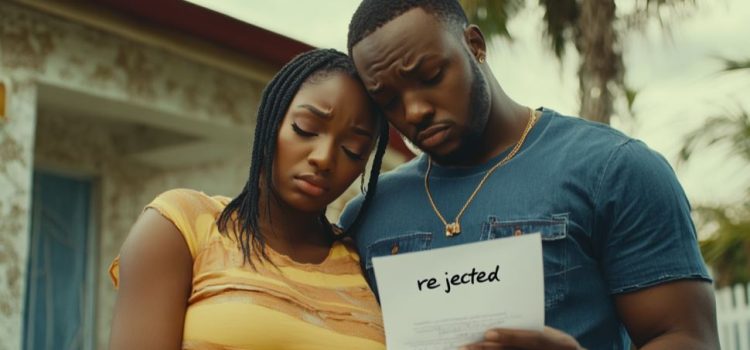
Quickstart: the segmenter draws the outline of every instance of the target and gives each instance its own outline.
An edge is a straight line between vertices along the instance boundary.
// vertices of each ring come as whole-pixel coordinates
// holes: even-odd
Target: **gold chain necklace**
[[[529,132],[532,128],[536,121],[536,115],[530,107],[530,118],[522,135],[511,151],[500,161],[487,171],[479,183],[461,209],[455,218],[453,222],[449,223],[447,221],[440,212],[435,203],[432,196],[429,185],[429,176],[431,172],[432,159],[428,156],[428,164],[424,180],[425,190],[433,210],[438,217],[445,226],[445,233],[447,237],[452,237],[461,233],[460,218],[476,196],[486,181],[492,173],[512,159],[521,148]]]

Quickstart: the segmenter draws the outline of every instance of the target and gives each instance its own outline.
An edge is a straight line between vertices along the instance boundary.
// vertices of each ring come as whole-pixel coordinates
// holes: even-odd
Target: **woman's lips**
[[[304,193],[308,195],[317,197],[322,195],[328,191],[328,189],[324,182],[321,178],[314,176],[303,176],[294,177],[294,181],[298,188]]]

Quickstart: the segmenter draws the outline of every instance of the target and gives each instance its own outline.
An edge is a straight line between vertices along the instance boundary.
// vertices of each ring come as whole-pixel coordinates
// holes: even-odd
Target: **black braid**
[[[365,213],[375,195],[379,175],[381,168],[383,156],[387,148],[389,140],[389,127],[383,116],[379,125],[379,138],[370,174],[369,180],[363,201],[353,222],[346,231],[347,236],[352,236],[356,235],[357,230],[362,221],[363,213]]]
[[[268,260],[265,250],[265,241],[259,227],[259,205],[261,192],[265,192],[266,202],[271,200],[271,190],[261,191],[261,176],[263,172],[265,188],[272,188],[273,164],[279,128],[292,100],[301,86],[306,82],[319,76],[335,72],[342,72],[359,81],[356,70],[348,57],[342,53],[331,49],[318,49],[301,54],[295,57],[278,72],[264,89],[258,111],[255,135],[251,156],[251,163],[247,182],[239,195],[230,201],[217,220],[217,225],[222,234],[228,234],[227,227],[231,220],[234,230],[234,235],[246,261],[252,266],[251,251],[257,250],[261,259]],[[382,159],[388,141],[387,124],[382,117],[378,122],[381,129],[368,187],[367,197],[374,193]],[[320,222],[328,222],[323,215]]]

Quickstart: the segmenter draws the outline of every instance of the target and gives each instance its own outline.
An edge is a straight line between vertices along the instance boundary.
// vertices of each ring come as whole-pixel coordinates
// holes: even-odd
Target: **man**
[[[463,10],[454,0],[393,1],[363,0],[350,22],[348,48],[367,90],[386,114],[391,124],[426,153],[382,178],[361,224],[355,229],[358,248],[371,285],[376,288],[371,261],[374,256],[403,253],[541,231],[544,260],[546,330],[542,332],[496,329],[485,332],[485,340],[469,348],[501,349],[630,349],[630,339],[641,349],[718,349],[713,293],[707,272],[698,249],[688,202],[667,161],[642,143],[604,125],[562,116],[547,108],[531,109],[518,104],[505,94],[486,62],[486,41],[478,27],[468,24]],[[360,196],[343,212],[341,224],[347,228],[362,202]]]

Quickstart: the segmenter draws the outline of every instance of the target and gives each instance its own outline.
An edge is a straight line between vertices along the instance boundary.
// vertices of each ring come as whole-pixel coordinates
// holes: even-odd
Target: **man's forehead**
[[[414,55],[427,52],[440,50],[445,29],[438,19],[420,8],[414,8],[395,18],[364,38],[352,48],[352,57],[358,69],[365,76],[372,75],[383,70],[398,60],[408,61],[415,59]]]
[[[370,54],[381,50],[395,48],[407,45],[412,45],[434,41],[442,34],[441,32],[444,28],[441,22],[431,14],[420,8],[414,8],[398,16],[380,27],[365,37],[352,48],[352,53],[355,59],[359,59],[362,55],[366,60]],[[364,56],[361,52],[365,52]]]

